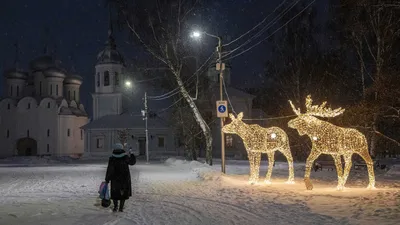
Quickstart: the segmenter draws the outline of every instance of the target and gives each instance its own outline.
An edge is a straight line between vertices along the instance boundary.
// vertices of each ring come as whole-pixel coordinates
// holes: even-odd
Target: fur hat
[[[113,150],[122,149],[124,149],[123,145],[120,143],[115,143],[113,146]]]

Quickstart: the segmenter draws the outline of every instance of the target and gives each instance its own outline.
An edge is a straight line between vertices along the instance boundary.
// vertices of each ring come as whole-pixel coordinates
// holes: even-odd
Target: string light
[[[375,188],[375,179],[373,167],[373,162],[369,154],[367,141],[364,135],[355,129],[343,128],[317,118],[315,116],[328,118],[338,116],[344,113],[344,109],[340,108],[332,110],[331,108],[326,108],[326,102],[323,102],[320,106],[316,105],[312,105],[312,100],[309,94],[306,99],[306,113],[302,114],[299,109],[296,109],[292,102],[289,100],[290,105],[298,117],[289,121],[288,126],[298,131],[299,135],[306,135],[310,137],[312,144],[311,152],[306,162],[306,168],[304,180],[307,189],[312,190],[313,186],[310,180],[311,167],[316,159],[322,154],[330,154],[334,159],[338,177],[338,184],[337,189],[340,190],[344,189],[352,164],[352,156],[354,153],[360,155],[365,161],[367,165],[369,180],[368,188]],[[340,156],[343,156],[345,163],[344,174]]]
[[[275,151],[280,151],[287,158],[289,169],[289,177],[287,183],[294,183],[294,177],[293,160],[290,149],[288,136],[280,127],[273,127],[265,128],[255,124],[250,125],[243,122],[243,114],[242,112],[238,114],[237,118],[231,114],[229,115],[232,121],[232,122],[224,126],[222,129],[223,133],[236,134],[242,138],[245,147],[247,151],[250,165],[250,175],[249,182],[252,184],[257,183],[259,176],[259,171],[262,152],[268,154],[268,170],[265,181],[267,183],[271,183],[270,178],[271,180],[272,171],[274,163],[274,157]]]

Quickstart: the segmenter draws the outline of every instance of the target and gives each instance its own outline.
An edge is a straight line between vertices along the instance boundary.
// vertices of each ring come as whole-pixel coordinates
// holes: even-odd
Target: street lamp
[[[125,84],[126,87],[130,88],[132,85],[131,81],[126,81]]]
[[[216,66],[216,68],[220,73],[219,77],[220,95],[220,101],[223,101],[223,73],[224,67],[222,63],[222,38],[219,36],[207,33],[207,32],[196,30],[192,32],[191,37],[195,39],[197,39],[201,38],[202,34],[218,39],[218,45],[217,49],[218,57],[218,62]],[[221,137],[221,169],[222,173],[225,173],[225,136],[222,130],[224,123],[224,118],[220,117],[220,125],[221,131],[220,129]]]

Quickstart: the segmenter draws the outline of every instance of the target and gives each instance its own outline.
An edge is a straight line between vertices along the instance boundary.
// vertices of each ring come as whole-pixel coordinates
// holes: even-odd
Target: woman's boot
[[[123,212],[123,208],[124,206],[125,200],[120,200],[119,212]]]
[[[113,212],[116,212],[118,209],[118,200],[113,200],[114,208],[113,207]],[[121,204],[122,204],[122,203],[121,202]]]

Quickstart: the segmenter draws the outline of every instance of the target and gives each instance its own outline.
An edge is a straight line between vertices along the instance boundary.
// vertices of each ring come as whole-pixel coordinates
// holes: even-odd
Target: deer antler
[[[291,104],[292,110],[293,110],[295,114],[299,116],[301,114],[300,109],[301,108],[296,109],[291,100],[289,100],[290,106]]]
[[[324,117],[335,117],[341,115],[345,110],[346,109],[339,108],[332,110],[334,109],[329,108],[325,108],[325,107],[327,103],[326,101],[324,102],[320,105],[312,105],[312,100],[311,95],[308,95],[306,99],[306,110],[307,110],[306,114],[315,116]]]

